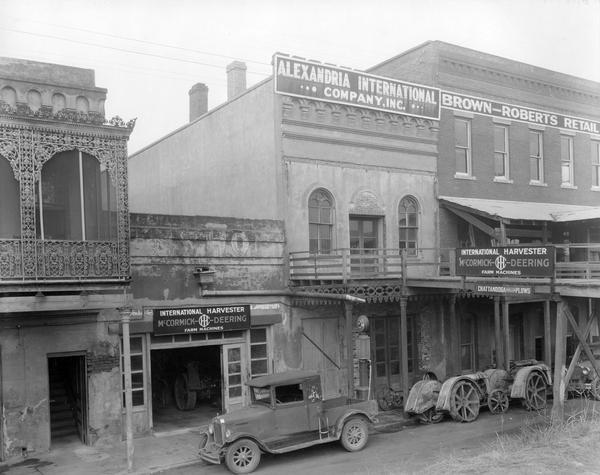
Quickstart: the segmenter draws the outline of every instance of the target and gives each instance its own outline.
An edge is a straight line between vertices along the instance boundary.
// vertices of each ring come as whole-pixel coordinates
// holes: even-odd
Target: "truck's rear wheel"
[[[343,427],[341,437],[341,444],[346,450],[351,452],[363,449],[367,443],[368,439],[368,426],[364,419],[359,417],[354,417],[346,421]]]
[[[249,439],[239,439],[228,447],[225,458],[226,465],[231,472],[236,474],[249,473],[255,470],[259,464],[261,456],[260,449],[256,443]]]

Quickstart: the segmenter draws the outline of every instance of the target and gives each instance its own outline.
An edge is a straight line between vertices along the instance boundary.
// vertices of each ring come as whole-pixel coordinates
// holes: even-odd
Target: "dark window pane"
[[[505,158],[504,154],[500,153],[495,153],[494,156],[494,160],[495,176],[505,176]]]
[[[130,352],[133,353],[141,353],[142,351],[142,337],[131,337],[130,340]]]
[[[262,345],[252,345],[251,348],[251,358],[262,358],[267,356],[267,348],[266,344]]]
[[[15,239],[20,237],[20,205],[19,184],[14,175],[12,168],[9,163],[4,157],[0,156],[0,239]]]
[[[251,342],[253,343],[262,342],[266,342],[266,329],[262,328],[258,329],[251,329]]]
[[[134,371],[142,370],[143,368],[143,356],[141,355],[135,355],[131,356],[131,370]]]
[[[229,388],[229,396],[230,398],[239,397],[242,395],[242,387],[240,386],[233,386]]]
[[[229,385],[240,385],[241,383],[241,375],[239,374],[235,374],[237,375],[231,375],[228,377],[228,381]]]
[[[133,391],[132,394],[132,400],[133,406],[140,406],[144,405],[144,392],[142,391]]]
[[[400,366],[398,361],[394,361],[390,362],[390,373],[391,375],[395,375],[400,374]]]
[[[377,377],[385,377],[386,375],[386,364],[384,363],[376,363],[376,373]]]
[[[456,172],[461,173],[466,173],[468,172],[468,168],[467,163],[468,165],[467,154],[467,150],[463,149],[457,149],[456,152]]]
[[[251,369],[252,375],[254,375],[267,374],[268,370],[267,364],[267,360],[255,360],[251,362]]]
[[[240,348],[230,348],[226,351],[228,351],[228,360],[229,362],[233,362],[240,361],[241,359],[241,352]]]
[[[240,373],[241,371],[241,365],[238,361],[237,363],[229,363],[228,368],[228,372],[231,373]]]

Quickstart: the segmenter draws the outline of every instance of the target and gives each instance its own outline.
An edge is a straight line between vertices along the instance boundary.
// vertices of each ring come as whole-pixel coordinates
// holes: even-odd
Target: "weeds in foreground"
[[[547,416],[540,422],[526,424],[519,433],[498,435],[494,442],[475,448],[468,454],[456,454],[445,457],[425,470],[426,473],[463,474],[552,474],[561,473],[596,474],[600,472],[600,414],[589,402],[582,409],[570,415],[562,422],[553,424]]]

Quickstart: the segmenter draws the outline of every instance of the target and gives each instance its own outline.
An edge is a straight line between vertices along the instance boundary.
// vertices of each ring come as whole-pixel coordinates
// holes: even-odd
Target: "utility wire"
[[[139,43],[162,47],[212,56],[228,59],[239,60],[249,63],[271,67],[270,63],[261,62],[238,57],[231,56],[188,48],[174,45],[127,37],[81,28],[64,25],[43,22],[34,20],[26,20],[26,21],[55,27],[99,35],[122,40],[138,42]],[[21,21],[18,17],[13,19]]]
[[[50,38],[68,42],[118,51],[128,53],[158,58],[187,63],[200,65],[215,68],[222,69],[222,66],[198,61],[171,57],[169,56],[152,53],[141,52],[127,49],[104,45],[91,42],[81,41],[48,34],[29,32],[29,31],[14,29],[12,28],[0,27],[2,30],[14,32],[33,36]],[[248,73],[266,77],[270,75],[269,74],[253,71],[247,71]]]

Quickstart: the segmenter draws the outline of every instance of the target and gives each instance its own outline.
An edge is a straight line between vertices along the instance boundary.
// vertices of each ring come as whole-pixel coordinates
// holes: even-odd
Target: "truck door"
[[[278,434],[279,440],[278,445],[281,447],[303,442],[308,436],[309,429],[308,425],[306,404],[301,382],[296,383],[283,385],[274,387],[275,401],[275,409],[274,413],[276,426],[274,432]]]

